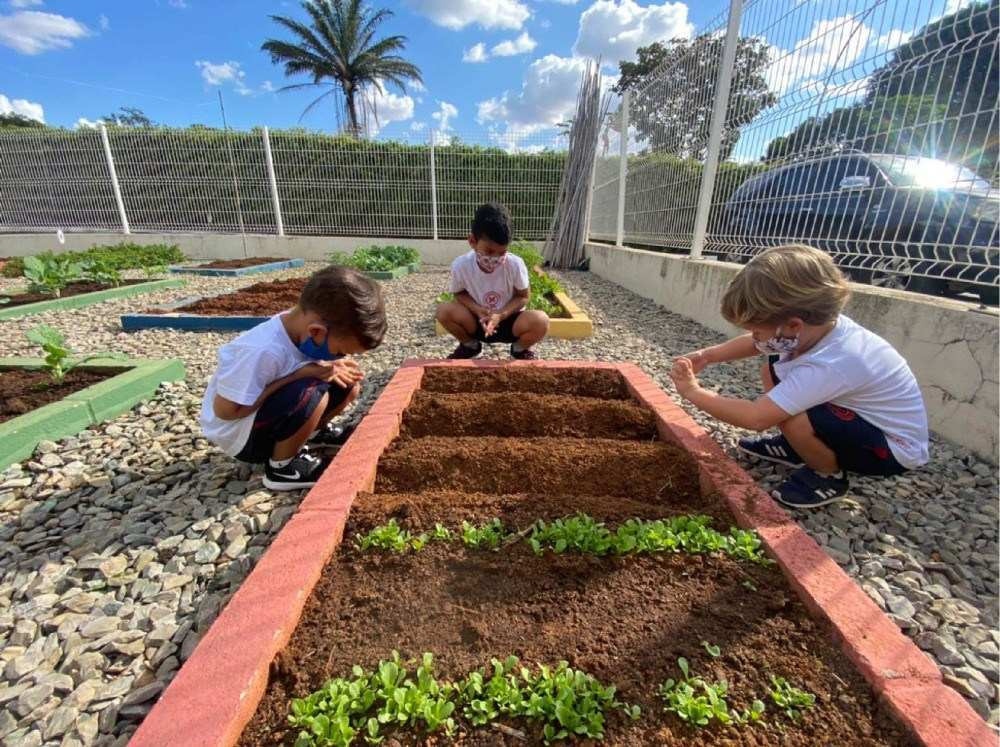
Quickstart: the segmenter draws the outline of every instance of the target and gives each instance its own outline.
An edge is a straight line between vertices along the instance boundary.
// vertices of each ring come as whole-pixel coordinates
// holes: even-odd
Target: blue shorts
[[[894,457],[883,432],[852,410],[828,402],[807,409],[806,413],[815,435],[835,454],[840,468],[857,474],[877,476],[892,476],[901,474],[907,470]],[[780,381],[774,368],[775,360],[773,356],[769,360],[770,373],[775,385]]]
[[[283,386],[266,399],[256,413],[252,430],[246,444],[236,458],[241,461],[251,463],[263,463],[271,457],[276,444],[289,438],[302,428],[316,410],[324,395],[329,395],[326,411],[333,410],[345,400],[350,391],[338,385],[311,378],[303,378]]]

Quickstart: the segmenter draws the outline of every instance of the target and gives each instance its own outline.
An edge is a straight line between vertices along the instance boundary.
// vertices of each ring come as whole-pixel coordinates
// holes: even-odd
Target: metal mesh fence
[[[293,235],[454,238],[465,237],[476,206],[491,199],[506,203],[512,212],[518,237],[543,239],[553,215],[565,156],[566,138],[530,132],[425,133],[407,142],[325,135],[300,131],[228,132],[206,128],[173,129],[108,127],[108,148],[104,148],[100,131],[13,131],[0,134],[0,232],[67,230],[121,230],[123,225],[111,181],[112,167],[120,185],[121,207],[132,232],[218,232],[279,233],[279,209],[283,233]],[[270,147],[275,182],[269,180],[266,140]]]
[[[777,3],[766,0],[732,0],[734,31],[727,36],[727,12],[689,40],[667,44],[665,63],[628,88],[627,169],[624,200],[619,199],[617,143],[624,104],[608,120],[609,143],[603,148],[595,182],[591,234],[594,238],[714,254],[744,262],[767,247],[797,241],[827,250],[856,280],[934,292],[972,287],[984,298],[995,299],[998,282],[998,124],[997,120],[999,0],[968,2],[957,0],[826,0],[822,2]],[[719,67],[727,48],[733,64]],[[724,101],[716,101],[724,83],[729,89]],[[617,212],[622,212],[622,232],[616,231]]]

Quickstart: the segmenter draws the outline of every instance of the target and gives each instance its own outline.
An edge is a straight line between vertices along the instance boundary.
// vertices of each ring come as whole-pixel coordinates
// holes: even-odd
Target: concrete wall
[[[85,249],[97,244],[115,244],[126,240],[141,244],[164,243],[177,245],[191,259],[230,259],[259,256],[270,256],[311,260],[323,260],[331,251],[349,251],[364,245],[397,243],[417,248],[426,264],[449,264],[455,258],[470,248],[465,239],[410,239],[339,237],[254,235],[224,234],[194,234],[176,233],[124,235],[120,233],[66,233],[64,246],[58,243],[54,233],[0,235],[0,256],[24,256],[48,250],[52,251]],[[244,239],[247,244],[244,255]]]
[[[982,311],[967,303],[854,284],[854,294],[846,310],[848,316],[886,339],[905,357],[918,380],[924,396],[932,429],[938,434],[995,463],[998,450],[998,381],[1000,326],[996,310]],[[693,261],[680,256],[599,244],[587,244],[591,271],[668,309],[727,335],[739,332],[722,318],[719,309],[724,291],[741,266],[710,260]]]

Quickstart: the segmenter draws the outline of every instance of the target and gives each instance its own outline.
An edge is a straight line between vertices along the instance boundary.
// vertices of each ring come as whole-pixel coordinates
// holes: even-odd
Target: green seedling
[[[428,538],[425,534],[415,535],[398,525],[396,519],[392,517],[387,524],[375,527],[356,541],[356,545],[360,550],[365,551],[372,549],[402,554],[411,550],[418,551],[425,546]]]
[[[763,717],[765,710],[765,705],[760,699],[755,699],[752,703],[750,707],[738,712],[732,712],[733,722],[742,725],[751,725],[763,722]]]
[[[40,325],[27,332],[26,336],[28,340],[42,348],[44,354],[43,363],[43,368],[51,377],[55,383],[61,383],[69,372],[81,365],[89,361],[100,358],[105,359],[122,360],[126,359],[125,355],[108,351],[95,353],[77,358],[72,359],[73,351],[67,346],[64,335],[55,328],[45,325]]]
[[[436,541],[443,541],[445,542],[453,540],[453,533],[446,527],[439,523],[436,523],[434,529],[430,534],[430,539]]]
[[[362,271],[377,272],[388,272],[400,267],[406,266],[419,262],[420,258],[419,252],[413,248],[400,246],[372,246],[368,247],[360,247],[350,254],[338,251],[330,254],[329,259],[332,264],[349,267]]]
[[[710,644],[708,641],[702,641],[701,645],[712,658],[718,658],[721,654],[721,650],[719,646]]]
[[[36,293],[48,293],[58,298],[66,286],[82,277],[82,264],[64,255],[55,255],[50,252],[46,252],[38,255],[26,257],[24,261],[24,276],[29,280],[29,291]]]
[[[733,721],[726,699],[728,686],[724,680],[714,683],[710,683],[699,677],[691,677],[687,660],[681,656],[677,663],[683,677],[679,680],[669,679],[660,687],[660,694],[665,702],[664,710],[675,714],[690,725],[698,727],[707,726],[713,719],[726,725]]]
[[[498,517],[478,527],[463,520],[461,536],[463,544],[467,547],[475,549],[497,549],[506,536],[504,529]]]
[[[168,266],[165,264],[150,264],[142,266],[142,271],[147,279],[152,279],[159,276],[165,275],[168,271]]]
[[[94,257],[82,263],[81,268],[82,276],[88,280],[102,285],[114,287],[120,287],[122,280],[122,275],[113,262],[109,259],[105,257]]]
[[[771,675],[772,687],[770,691],[770,695],[775,704],[783,711],[788,718],[795,720],[801,717],[803,711],[810,709],[815,705],[815,695],[811,694],[792,685],[784,678]]]

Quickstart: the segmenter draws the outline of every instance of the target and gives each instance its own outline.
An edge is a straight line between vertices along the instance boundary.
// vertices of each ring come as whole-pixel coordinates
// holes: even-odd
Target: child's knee
[[[548,316],[545,312],[537,310],[524,312],[528,315],[528,322],[531,330],[542,334],[546,334],[549,328],[550,320]]]
[[[765,362],[761,367],[760,374],[765,391],[772,389],[775,385],[772,377],[769,363]]]

